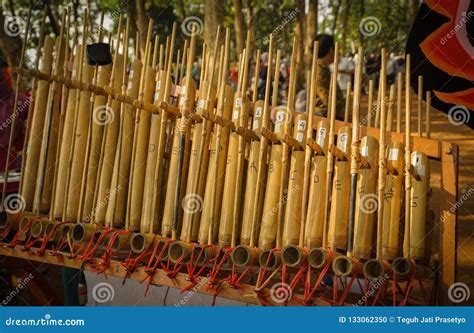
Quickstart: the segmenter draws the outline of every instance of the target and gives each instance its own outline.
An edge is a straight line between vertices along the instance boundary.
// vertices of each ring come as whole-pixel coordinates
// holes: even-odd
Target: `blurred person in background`
[[[7,189],[9,193],[17,192],[19,183],[19,173],[21,165],[21,153],[23,146],[25,131],[25,124],[31,99],[27,94],[21,92],[18,102],[16,112],[12,113],[14,108],[15,98],[15,92],[13,88],[13,83],[10,69],[4,60],[0,58],[0,173],[1,185],[3,188],[5,166],[6,166],[10,132],[14,130],[11,153],[9,161],[9,185]],[[12,129],[12,123],[15,118],[15,128]]]

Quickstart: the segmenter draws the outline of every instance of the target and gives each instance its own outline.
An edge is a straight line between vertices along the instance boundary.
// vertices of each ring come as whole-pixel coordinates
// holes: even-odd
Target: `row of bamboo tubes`
[[[335,132],[335,110],[338,99],[335,79],[333,73],[328,119],[317,122],[313,118],[318,75],[317,42],[307,83],[309,100],[306,113],[295,113],[297,47],[294,39],[287,105],[278,105],[279,66],[282,52],[274,49],[273,39],[270,35],[269,58],[264,100],[257,100],[256,85],[251,96],[247,95],[249,76],[259,77],[259,66],[250,74],[250,35],[239,59],[239,77],[236,91],[232,90],[227,79],[230,56],[230,32],[226,28],[224,45],[219,43],[222,30],[218,29],[214,48],[210,51],[204,44],[201,55],[202,67],[198,86],[191,74],[196,55],[196,33],[175,56],[176,25],[164,44],[157,37],[152,38],[153,22],[149,22],[144,55],[140,56],[138,44],[130,51],[129,20],[120,18],[116,35],[108,38],[113,56],[112,64],[101,66],[88,65],[86,45],[91,27],[86,9],[81,37],[77,25],[73,30],[75,45],[69,45],[70,21],[67,11],[63,13],[60,36],[56,39],[44,34],[44,20],[35,71],[17,70],[21,74],[34,76],[31,125],[26,141],[21,187],[27,210],[54,220],[118,228],[145,235],[157,235],[182,242],[244,249],[252,253],[282,248],[283,259],[289,265],[299,263],[302,258],[294,259],[294,250],[301,255],[303,249],[329,249],[348,258],[392,260],[400,256],[421,260],[427,255],[426,236],[429,181],[429,161],[423,153],[410,150],[411,91],[409,84],[405,86],[405,108],[402,104],[403,81],[399,74],[396,90],[392,84],[387,95],[386,76],[386,51],[382,50],[382,68],[374,126],[380,128],[380,140],[367,136],[360,138],[360,126],[372,126],[373,82],[369,83],[369,105],[365,124],[360,120],[362,63],[357,65],[354,88],[347,86],[346,121],[352,113],[352,126],[342,126]],[[406,143],[388,142],[386,133],[390,131],[395,117],[397,131],[401,130],[402,108],[405,112]],[[418,101],[418,135],[422,136],[421,105]],[[235,251],[234,261],[247,264],[251,258],[243,259]],[[338,72],[338,44],[333,71]],[[410,59],[407,55],[406,77],[410,76]],[[429,120],[430,105],[428,93],[426,118]],[[104,40],[101,28],[96,42]],[[428,120],[425,135],[431,135]],[[182,256],[190,247],[183,244]],[[359,49],[359,59],[363,59],[363,50]],[[405,214],[400,213],[405,200]]]

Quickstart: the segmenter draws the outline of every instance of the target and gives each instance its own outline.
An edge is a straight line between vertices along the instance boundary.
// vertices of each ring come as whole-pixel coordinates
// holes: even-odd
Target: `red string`
[[[28,222],[24,227],[23,229],[19,228],[11,241],[8,245],[9,247],[13,248],[17,246],[20,240],[20,237],[28,231],[34,221],[40,219],[40,216],[36,216],[36,217],[31,218]]]

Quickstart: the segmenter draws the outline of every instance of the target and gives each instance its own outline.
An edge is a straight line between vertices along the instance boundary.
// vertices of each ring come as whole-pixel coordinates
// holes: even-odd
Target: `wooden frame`
[[[450,305],[447,290],[456,280],[457,272],[457,213],[451,212],[457,200],[459,151],[458,145],[449,142],[412,136],[412,151],[417,150],[426,154],[430,159],[441,163],[440,205],[439,244],[439,275],[440,273],[438,292],[440,305]],[[82,265],[82,261],[63,256],[60,263],[56,257],[47,255],[41,256],[24,251],[19,247],[12,249],[2,245],[0,249],[0,255],[41,262],[79,269]],[[254,294],[254,286],[244,284],[239,288],[235,288],[225,285],[221,286],[218,291],[218,296],[248,303],[259,304],[258,298],[249,296]],[[175,288],[183,288],[189,284],[186,273],[179,273],[172,279],[166,276],[166,273],[158,269],[151,283],[158,285],[163,285]],[[119,261],[112,261],[106,273],[113,276],[124,277],[127,273]],[[143,281],[148,275],[141,266],[127,278]],[[379,128],[361,127],[361,135],[369,135],[379,139]],[[389,140],[404,142],[404,134],[392,132],[387,135]],[[201,293],[215,295],[212,290],[207,290],[207,283],[195,290]],[[349,124],[336,120],[335,131],[342,126],[348,126]],[[317,124],[323,118],[314,116],[313,124]],[[323,301],[318,301],[318,305],[329,305]],[[86,270],[91,268],[85,265]]]

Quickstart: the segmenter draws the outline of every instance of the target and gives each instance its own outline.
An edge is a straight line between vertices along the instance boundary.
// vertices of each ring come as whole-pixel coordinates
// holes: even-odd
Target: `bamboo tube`
[[[346,92],[345,109],[344,118],[344,122],[348,122],[349,120],[350,101],[351,91],[352,87],[351,86],[351,82],[350,80],[347,84]]]
[[[172,233],[172,239],[176,240],[179,227],[179,217],[181,210],[182,192],[183,194],[182,188],[186,183],[187,159],[185,162],[185,153],[189,151],[191,124],[190,116],[194,110],[194,106],[196,91],[196,84],[192,77],[192,68],[194,61],[196,46],[196,26],[193,26],[193,31],[190,44],[189,53],[187,60],[187,71],[184,86],[184,93],[182,88],[179,103],[181,111],[181,115],[179,132],[180,136],[179,149],[179,154],[177,178],[181,184],[178,183],[176,187],[173,224]],[[190,229],[188,229],[188,235],[190,235]],[[189,238],[185,239],[189,242]]]
[[[258,86],[259,80],[260,66],[260,62],[261,52],[259,48],[256,53],[255,60],[255,65],[254,82],[254,86],[252,92],[253,93],[252,98],[252,102],[255,104],[257,102],[258,96]]]
[[[196,85],[192,77],[192,68],[194,60],[196,45],[196,27],[193,26],[188,58],[187,59],[187,71],[184,84],[182,89],[179,103],[181,114],[179,129],[179,150],[178,154],[177,181],[175,189],[172,234],[172,240],[178,239],[178,233],[180,228],[179,224],[182,202],[182,195],[185,183],[187,167],[187,162],[184,155],[189,149],[189,145],[191,126],[190,116],[194,109],[194,105],[196,90]],[[175,242],[170,244],[169,253],[169,257],[173,263],[181,259],[187,262],[191,250],[190,237],[192,226],[190,225],[187,230],[187,237],[186,242]],[[185,205],[184,209],[188,209]]]
[[[76,220],[78,217],[79,205],[79,201],[76,193],[80,192],[82,180],[87,141],[87,134],[89,125],[89,116],[91,93],[82,90],[79,95],[80,95],[79,103],[76,104],[74,136],[72,142],[72,148],[70,153],[68,175],[68,190],[65,205],[65,216],[64,220]],[[93,67],[89,65],[81,65],[85,67],[82,73],[82,82],[86,84],[92,84]]]
[[[431,91],[427,91],[426,94],[426,138],[430,139],[431,137]]]
[[[422,260],[425,258],[427,249],[426,245],[427,225],[427,197],[429,189],[429,184],[430,170],[429,161],[426,155],[422,152],[414,151],[411,155],[411,165],[413,177],[411,184],[412,185],[409,202],[410,202],[410,220],[411,222],[409,231],[410,239],[410,248],[403,250],[405,254],[409,253],[409,258],[416,260]],[[405,243],[404,247],[408,247],[408,243]]]
[[[241,201],[242,197],[245,193],[243,187],[243,179],[245,159],[246,149],[246,138],[243,136],[239,136],[238,141],[238,154],[237,167],[237,185],[240,190],[240,193],[236,193],[234,199],[231,238],[231,242],[230,244],[232,248],[236,247],[240,226],[241,216]],[[244,66],[244,72],[241,92],[243,97],[243,103],[244,103],[239,116],[239,128],[246,128],[249,124],[249,111],[254,105],[248,101],[247,92],[248,83],[249,61],[250,49],[251,31],[249,31],[247,36],[246,55]]]
[[[37,97],[34,102],[34,111],[32,119],[27,151],[28,153],[28,157],[25,162],[24,174],[23,179],[21,194],[25,201],[25,210],[30,211],[33,207],[35,192],[35,186],[32,184],[36,184],[37,180],[38,162],[40,154],[42,142],[42,133],[44,126],[49,88],[50,83],[42,80],[38,82],[36,94]],[[49,75],[52,67],[52,56],[54,44],[54,40],[49,36],[45,36],[43,51],[43,60],[40,66],[40,72]]]
[[[67,109],[69,94],[69,86],[64,84],[61,87],[59,132],[58,135],[55,156],[56,163],[54,164],[53,181],[53,185],[51,195],[51,202],[49,214],[49,218],[52,222],[54,219],[54,210],[58,183],[57,183],[59,166],[61,163],[60,159],[61,147],[61,143],[64,135],[66,113]],[[62,66],[63,79],[71,80],[71,74],[70,67],[74,67],[73,61],[70,60],[71,52],[69,43],[70,17],[70,10],[67,15],[65,35],[64,59]],[[76,35],[77,33],[77,21],[74,27]]]
[[[288,184],[288,189],[285,214],[285,220],[282,238],[282,246],[295,245],[299,245],[300,241],[300,233],[302,217],[301,211],[304,179],[305,152],[293,149],[291,153],[290,168],[290,172]],[[300,114],[295,117],[294,122],[294,138],[301,144],[306,141],[306,134],[308,114]]]
[[[26,124],[30,126],[26,126],[25,135],[23,143],[22,154],[23,163],[21,163],[21,171],[19,187],[20,193],[23,193],[23,188],[25,172],[26,161],[28,153],[28,146],[30,135],[30,129],[32,126],[32,120],[34,107],[37,96],[38,87],[37,78],[33,77],[31,88],[32,94],[28,108],[28,112]],[[39,69],[39,65],[41,52],[41,48],[43,45],[45,37],[45,24],[48,8],[49,7],[44,7],[40,30],[40,34],[36,50],[36,55],[34,64],[34,68],[37,72]],[[20,61],[19,65],[22,66],[24,59],[24,54],[26,47],[27,38],[29,35],[29,31],[31,24],[31,14],[29,9],[29,17],[27,23],[27,27],[25,35],[25,41],[22,46],[25,50],[22,49],[22,54],[20,57]],[[10,163],[10,154],[8,154],[6,164],[5,162],[6,169],[4,175],[4,179],[8,179],[8,174],[9,172],[8,167]],[[4,198],[7,194],[7,188],[8,182],[4,182],[2,192],[2,202],[4,202]],[[20,94],[20,89],[16,89],[14,94]],[[4,206],[0,207],[0,212],[3,212]],[[16,117],[12,123],[16,124]],[[17,80],[18,82],[20,77],[19,75]],[[16,100],[15,105],[19,102]]]
[[[403,153],[403,144],[400,142],[392,142],[388,147],[388,154],[387,164],[388,174],[386,178],[386,183],[384,195],[383,227],[382,248],[382,257],[385,259],[395,259],[400,253],[399,241],[401,232],[400,228],[401,212],[403,177],[404,160]]]
[[[361,91],[363,67],[362,58],[363,60],[363,50],[361,46],[358,51],[358,59],[360,59],[356,66],[355,78],[354,97],[352,127],[351,156],[350,172],[351,176],[349,213],[348,218],[349,218],[347,248],[347,256],[352,257],[354,238],[355,216],[356,209],[357,183],[360,166],[359,163],[361,159],[360,154],[360,111]]]
[[[382,85],[382,81],[380,77],[379,81],[379,85],[377,95],[377,100],[376,111],[374,127],[379,127],[380,121],[380,111],[382,102],[385,98],[387,96],[383,95],[382,96],[382,91],[381,87]]]
[[[373,104],[374,85],[374,81],[372,80],[369,81],[368,101],[367,123],[367,127],[371,127],[372,125]]]
[[[89,117],[89,124],[85,157],[85,162],[83,170],[82,180],[83,180],[80,193],[78,212],[78,219],[82,221],[84,215],[88,216],[91,212],[93,201],[93,192],[95,189],[96,173],[98,161],[98,155],[95,161],[95,165],[89,174],[89,164],[95,152],[91,152],[91,146],[98,138],[97,136],[93,137],[93,128],[95,124],[105,122],[110,120],[111,114],[110,110],[104,109],[107,100],[106,96],[101,96],[101,104],[95,105],[95,101],[97,96],[96,89],[99,79],[99,75],[102,74],[100,70],[101,66],[94,66],[93,80],[92,85],[95,87],[92,89]],[[100,19],[98,42],[102,42],[103,23],[104,17],[104,12],[102,12]],[[106,75],[106,79],[100,87],[101,88],[110,82],[110,74]],[[84,214],[84,207],[86,203],[86,196],[88,196],[88,211]],[[86,195],[87,189],[88,182],[93,182],[94,184],[90,186],[88,195]],[[94,148],[99,152],[100,142],[99,145],[95,145]],[[108,71],[110,73],[111,68],[110,64],[105,66],[109,66]],[[93,175],[93,179],[87,179]]]
[[[387,116],[386,126],[386,130],[389,132],[393,131],[392,130],[393,118],[393,112],[395,101],[395,86],[392,84],[390,87]]]
[[[88,113],[90,106],[90,91],[77,91],[74,112],[73,135],[71,143],[71,149],[68,158],[68,164],[66,182],[66,197],[64,202],[63,221],[68,220],[73,221],[77,219],[78,213],[79,200],[74,200],[76,193],[80,190],[80,186],[82,182],[82,174],[87,137],[86,133],[89,125],[89,117]],[[82,47],[79,56],[79,61],[78,80],[84,84],[92,84],[93,69],[91,65],[85,64],[85,56],[86,48]],[[86,45],[86,40],[88,33],[88,10],[86,9],[84,13],[82,45]]]
[[[342,155],[336,158],[334,165],[334,177],[333,181],[331,202],[328,233],[327,237],[328,245],[333,251],[339,251],[343,252],[347,251],[348,226],[349,222],[348,220],[350,192],[350,163],[349,158],[350,152],[351,132],[349,127],[341,127],[338,132],[336,151],[339,150]]]
[[[158,141],[156,162],[153,181],[154,187],[152,199],[153,209],[155,216],[152,221],[158,221],[160,202],[161,204],[162,186],[165,184],[163,179],[165,174],[164,163],[164,156],[167,136],[166,129],[168,125],[168,114],[165,112],[161,112],[159,135]],[[171,86],[171,60],[167,63],[165,59],[166,69],[166,80],[164,90],[167,91]],[[172,58],[176,33],[176,23],[173,23],[172,34],[170,41],[169,54],[167,53],[166,57]],[[157,230],[163,226],[159,226],[157,222],[154,222],[153,229],[159,231]],[[169,102],[169,95],[165,96],[165,101]]]
[[[274,248],[276,243],[278,216],[278,205],[280,204],[279,189],[281,179],[282,167],[281,163],[282,151],[282,145],[277,144],[272,145],[268,167],[267,183],[261,223],[260,233],[258,243],[258,248],[264,250]]]
[[[212,122],[205,118],[211,113],[215,105],[215,98],[214,79],[216,67],[217,47],[216,41],[211,67],[211,71],[208,79],[204,77],[201,81],[200,92],[200,97],[196,110],[197,118],[203,118],[202,121],[197,121],[194,127],[193,139],[192,142],[189,171],[192,176],[188,178],[188,182],[186,188],[186,206],[190,203],[195,202],[199,205],[198,210],[190,209],[184,211],[183,221],[182,240],[197,240],[199,231],[199,223],[201,219],[201,214],[203,199],[205,195],[206,179],[209,162],[209,144],[211,136],[212,126]],[[221,62],[224,62],[224,52],[221,48]],[[222,70],[217,80],[221,80]],[[226,39],[230,38],[226,30]],[[220,28],[218,28],[217,37],[220,33]],[[224,65],[221,63],[221,70]]]
[[[140,231],[140,226],[142,213],[144,181],[145,179],[148,142],[150,137],[151,113],[137,107],[135,117],[135,124],[130,175],[127,205],[126,224],[131,231]],[[141,78],[138,99],[139,102],[151,103],[153,100],[153,95],[155,88],[155,78],[156,74],[151,64],[151,34],[153,27],[153,22],[150,18],[148,26],[146,43],[145,48],[145,55],[143,72]]]
[[[106,109],[108,109],[112,120],[107,122],[104,127],[100,151],[100,156],[98,164],[98,179],[96,184],[91,218],[90,220],[101,225],[107,225],[106,218],[107,208],[110,202],[115,200],[122,192],[126,192],[124,187],[120,186],[111,186],[113,173],[115,168],[110,168],[113,166],[117,148],[117,140],[119,135],[121,102],[109,95],[107,99]],[[123,77],[119,74],[123,74],[124,66],[124,55],[119,55],[119,46],[120,36],[122,32],[122,21],[120,18],[118,32],[115,45],[114,59],[112,69],[109,88],[113,91],[119,91],[126,82],[122,82]],[[135,75],[133,65],[130,74],[130,81]]]
[[[335,49],[334,70],[333,72],[331,86],[331,92],[329,114],[330,121],[329,126],[329,142],[328,147],[327,162],[326,173],[327,171],[326,181],[325,204],[324,226],[323,233],[323,248],[328,248],[328,235],[330,216],[330,203],[329,203],[331,196],[331,185],[332,175],[334,163],[333,159],[334,155],[333,151],[334,147],[334,129],[336,112],[336,108],[337,88],[336,90],[339,59],[339,46],[336,42]],[[338,138],[338,142],[340,140],[342,145],[342,140]]]
[[[214,196],[221,199],[224,182],[224,177],[216,177],[216,175],[223,175],[225,171],[230,131],[229,128],[215,124],[214,127],[215,136],[213,136],[210,144],[209,161],[209,166],[207,176],[206,186],[204,195],[203,208],[200,222],[198,240],[199,244],[213,244],[217,238],[217,224],[212,228],[210,226],[211,221],[217,222],[220,218],[219,214],[221,210],[222,200],[214,200]],[[225,119],[230,119],[232,111],[234,97],[232,88],[227,84],[224,91],[220,93],[220,96],[225,96],[225,98],[219,97],[218,101],[222,101],[222,106],[219,104],[217,108],[217,115],[221,116]],[[209,238],[209,232],[212,229],[212,238]]]
[[[230,246],[235,247],[235,238],[239,221],[239,211],[242,186],[242,180],[245,149],[245,138],[233,131],[230,135],[225,174],[224,187],[218,238],[218,242],[219,246]],[[234,96],[234,106],[232,114],[232,122],[237,126],[245,128],[248,122],[249,102],[246,93],[248,81],[248,75],[250,40],[250,32],[247,36],[246,48],[243,53],[242,69],[239,73],[239,82],[237,90]]]
[[[181,215],[176,215],[175,206],[181,204],[181,189],[179,192],[180,198],[176,197],[177,188],[184,188],[186,181],[186,170],[179,171],[182,173],[175,176],[168,176],[167,183],[161,230],[162,237],[169,237],[173,236],[173,240],[176,240],[178,230],[180,223]],[[189,136],[190,134],[187,128],[185,132],[183,127],[188,128],[188,125],[184,126],[180,117],[175,124],[172,140],[172,145],[169,168],[170,172],[175,172],[182,163],[188,164],[184,160],[184,154],[189,151]],[[193,94],[195,94],[195,85],[193,80],[193,85],[187,88]],[[180,99],[185,98],[181,94]],[[180,147],[185,147],[184,149]]]
[[[74,119],[75,103],[79,91],[75,88],[69,88],[68,95],[67,106],[65,111],[63,131],[63,135],[61,136],[59,157],[58,160],[58,168],[55,182],[56,184],[54,196],[53,215],[54,218],[62,218],[63,214],[66,194],[66,186],[64,186],[67,181],[68,160],[72,144],[74,128]],[[75,52],[73,70],[71,75],[71,79],[73,82],[78,80],[78,72],[80,64],[80,58],[79,54],[81,53],[82,45],[76,45]]]
[[[260,241],[256,238],[261,232],[260,227],[262,223],[261,218],[263,215],[263,207],[265,196],[264,185],[267,181],[268,169],[269,164],[267,164],[268,146],[268,140],[265,135],[261,135],[257,169],[257,183],[253,206],[256,207],[259,205],[259,201],[262,201],[262,210],[258,210],[254,208],[251,224],[252,224],[250,242],[249,246],[253,247]],[[272,60],[270,60],[267,72],[267,76],[265,94],[265,99],[263,108],[262,123],[262,128],[270,129],[270,104],[271,70]],[[272,107],[276,107],[278,102],[278,90],[280,67],[281,51],[277,49],[273,83]],[[273,55],[273,35],[270,35],[269,54],[269,59],[272,59]],[[275,173],[276,176],[279,173]]]
[[[104,117],[97,119],[100,121],[91,121],[89,148],[90,153],[85,172],[86,172],[83,187],[84,200],[81,215],[84,216],[91,214],[94,206],[94,195],[98,178],[99,164],[104,128],[107,123],[113,115],[111,109],[107,107],[107,97],[99,94],[96,94],[94,98],[92,116],[94,120],[99,116]],[[100,87],[105,87],[111,83],[112,64],[103,66],[99,67],[98,72],[97,85]]]
[[[418,127],[418,137],[422,137],[423,130],[422,125],[423,119],[422,119],[423,99],[423,76],[418,76],[418,101],[417,105],[418,115],[417,121]]]
[[[209,161],[209,149],[205,149],[209,146],[210,134],[212,127],[212,122],[205,119],[203,122],[196,122],[194,126],[190,158],[189,170],[189,174],[194,176],[188,178],[186,188],[186,201],[182,203],[187,206],[192,203],[196,203],[196,209],[185,209],[183,215],[183,226],[181,234],[181,240],[186,240],[189,236],[189,240],[198,241],[199,224],[201,216],[204,193],[205,183]],[[201,81],[200,92],[203,93],[199,99],[196,114],[203,114],[208,111],[203,110],[206,107],[211,110],[214,108],[215,94],[215,90],[210,93],[211,97],[209,101],[211,106],[206,106],[207,99],[204,95],[209,85],[207,81]],[[191,233],[188,235],[188,230],[191,225]],[[205,125],[208,129],[204,129]],[[201,152],[201,146],[203,149]]]
[[[406,246],[407,252],[404,251],[404,256],[410,258],[411,256],[410,252],[411,248],[411,216],[410,203],[412,183],[411,182],[411,111],[411,92],[410,88],[411,62],[411,55],[407,54],[406,56],[405,67],[406,72],[405,76],[406,80],[405,89],[405,104],[406,102],[405,111],[405,171],[404,169],[405,177],[405,209],[404,250]]]
[[[397,133],[401,133],[401,121],[402,103],[403,82],[403,80],[401,71],[400,73],[399,71],[397,78]]]
[[[223,175],[226,169],[226,159],[229,151],[230,131],[227,127],[223,127],[216,124],[215,131],[216,135],[214,136],[212,144],[214,149],[211,152],[211,159],[207,182],[210,186],[210,191],[205,193],[205,209],[203,212],[203,218],[201,218],[201,225],[199,233],[199,242],[201,243],[206,240],[208,245],[213,244],[218,235],[218,230],[217,223],[220,219],[222,200],[217,201],[217,196],[221,197],[224,185],[224,178],[219,175]],[[217,116],[225,116],[225,119],[231,119],[231,115],[235,97],[233,93],[228,93],[224,88],[229,89],[222,84],[219,93],[219,103],[217,111]],[[230,45],[229,31],[227,28],[226,33],[224,61],[225,68],[227,68],[229,59]],[[224,69],[221,74],[224,80]],[[209,222],[205,221],[208,217]],[[206,207],[209,207],[207,212]]]
[[[357,190],[358,195],[356,199],[356,209],[354,235],[354,248],[352,253],[354,257],[367,259],[371,257],[373,241],[375,214],[377,207],[376,194],[377,176],[378,143],[375,138],[366,136],[361,141],[361,157],[367,161],[367,166],[363,168],[359,171]]]
[[[53,81],[49,88],[48,98],[45,116],[45,124],[42,136],[42,143],[40,151],[37,174],[37,180],[35,192],[35,197],[33,205],[33,211],[42,213],[46,213],[50,211],[52,188],[53,188],[54,168],[59,127],[61,86],[57,81]],[[65,10],[62,15],[60,35],[56,42],[54,65],[51,71],[54,75],[59,75],[63,65],[64,59],[64,33],[66,21],[67,10]]]
[[[322,152],[312,157],[311,164],[310,185],[306,218],[305,235],[305,246],[310,249],[320,247],[322,246],[325,208],[324,202],[321,198],[321,194],[326,192],[326,178],[327,174],[326,170],[327,162],[328,135],[329,129],[327,120],[323,120],[319,122],[317,130],[316,143],[321,149]]]
[[[161,118],[161,114],[152,114],[151,117],[150,131],[147,152],[145,177],[142,212],[140,231],[144,233],[148,233],[157,232],[158,221],[155,219],[156,215],[153,211],[154,204],[153,203],[153,183],[155,168],[157,161],[157,155],[158,149]],[[165,92],[165,85],[167,72],[161,69],[157,74],[155,96],[154,104],[160,105],[171,92],[171,84]]]
[[[317,89],[318,61],[318,56],[319,45],[317,41],[313,44],[313,55],[312,68],[308,78],[309,103],[307,106],[307,112],[308,124],[306,132],[306,139],[304,143],[305,150],[304,173],[304,178],[302,198],[301,214],[302,222],[300,227],[299,242],[299,247],[303,247],[305,243],[305,237],[306,225],[308,222],[308,198],[310,190],[311,174],[312,150],[308,143],[313,139],[313,118],[315,111],[315,93]],[[312,228],[309,228],[310,233]]]
[[[386,138],[386,106],[385,99],[383,98],[381,102],[381,119],[380,124],[379,147],[379,159],[378,164],[379,168],[378,173],[378,184],[377,188],[378,192],[377,203],[378,203],[377,212],[377,221],[382,222],[377,225],[377,237],[376,258],[379,260],[382,254],[383,220],[384,197],[385,187],[385,179],[386,173],[385,169],[386,163]],[[386,92],[386,76],[387,54],[386,49],[382,49],[381,58],[382,56],[381,79],[381,95],[385,98]],[[391,95],[393,100],[393,93]],[[393,89],[390,90],[393,92]]]
[[[285,203],[286,205],[285,191],[288,191],[288,185],[289,179],[288,169],[290,165],[289,146],[284,139],[282,143],[282,150],[281,163],[282,167],[280,187],[279,188],[280,200],[283,200],[279,206],[277,232],[276,247],[281,249],[283,228],[285,219],[284,209]],[[288,98],[286,110],[287,114],[283,124],[283,136],[285,137],[289,135],[292,121],[291,116],[294,110],[296,90],[297,72],[297,67],[296,63],[297,59],[297,52],[298,52],[296,44],[296,36],[293,40],[293,47],[292,51],[290,80],[288,90]],[[279,126],[278,122],[275,127]]]
[[[247,178],[246,195],[244,205],[243,221],[241,237],[241,245],[232,252],[232,262],[239,267],[245,266],[253,263],[258,258],[258,252],[255,247],[257,235],[261,232],[260,227],[260,219],[263,215],[264,194],[263,187],[267,173],[267,156],[268,140],[266,136],[261,133],[264,128],[267,129],[270,127],[270,93],[273,58],[273,36],[270,34],[269,53],[269,58],[265,94],[265,100],[256,102],[252,127],[260,136],[260,140],[251,143],[251,149],[249,159],[249,167],[247,173]],[[272,105],[277,106],[278,82],[281,52],[278,49],[276,57]],[[252,167],[256,165],[256,170]],[[263,260],[267,260],[267,255]],[[274,177],[275,180],[279,178]]]
[[[111,196],[103,217],[107,226],[121,226],[125,224],[126,220],[126,213],[128,189],[134,133],[135,112],[134,108],[131,104],[119,103],[120,119],[119,137],[115,154],[110,154],[110,163],[113,163],[113,169],[111,174],[109,168],[103,168],[102,173],[103,177],[99,178],[102,182],[98,188],[100,195],[95,202],[99,203],[106,199],[105,192],[109,189],[114,189],[115,195]],[[126,84],[126,95],[133,99],[137,99],[140,87],[140,81],[143,69],[143,63],[135,56],[131,63],[127,81],[122,81],[122,90]],[[109,151],[113,146],[109,147],[105,141],[103,141],[105,151]],[[105,132],[109,129],[106,127]]]
[[[251,142],[249,151],[248,166],[246,174],[246,180],[244,202],[242,214],[242,223],[240,239],[240,244],[242,245],[249,246],[252,233],[252,228],[255,226],[252,222],[254,214],[260,215],[263,208],[263,196],[260,195],[261,199],[256,201],[255,196],[257,192],[258,182],[258,161],[260,145],[260,140],[256,140]],[[264,101],[259,100],[255,104],[254,113],[252,123],[252,130],[260,134],[263,123],[263,117]],[[267,167],[264,163],[263,168]]]

